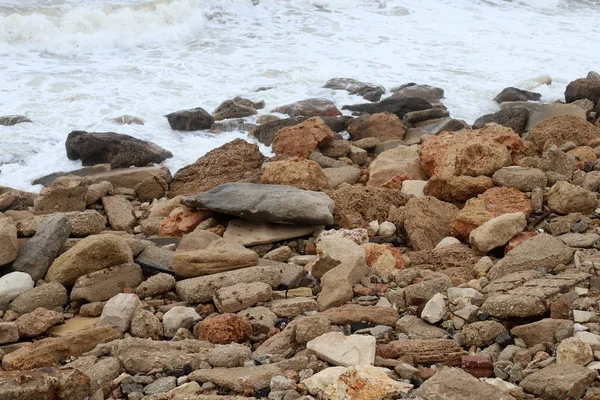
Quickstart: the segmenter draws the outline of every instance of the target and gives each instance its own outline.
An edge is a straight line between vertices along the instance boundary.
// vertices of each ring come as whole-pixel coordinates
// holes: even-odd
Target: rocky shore
[[[309,99],[263,111],[267,104],[238,97],[225,101],[212,114],[199,107],[165,115],[174,131],[248,131],[249,140],[235,139],[173,174],[161,163],[178,151],[118,133],[72,131],[65,140],[67,158],[82,161],[83,169],[44,176],[34,182],[45,187],[37,194],[0,186],[0,399],[82,400],[87,399],[170,400],[267,399],[276,400],[479,399],[524,400],[600,399],[600,203],[600,75],[593,72],[568,84],[564,103],[542,104],[540,93],[509,87],[495,97],[500,111],[480,117],[473,125],[452,117],[443,103],[444,89],[411,83],[391,90],[349,79],[331,79],[324,87],[364,97],[365,103],[339,106],[326,99]],[[5,116],[0,124],[33,123],[24,116]],[[141,118],[124,115],[114,122],[144,124]],[[266,158],[254,142],[271,146],[274,157]],[[527,83],[530,90],[551,81],[542,77]]]

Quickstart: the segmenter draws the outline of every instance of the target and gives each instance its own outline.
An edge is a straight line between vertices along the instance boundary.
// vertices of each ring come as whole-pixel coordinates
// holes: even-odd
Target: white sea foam
[[[446,103],[453,116],[470,121],[498,107],[490,100],[504,87],[544,74],[553,77],[554,85],[537,88],[546,102],[560,99],[568,82],[599,66],[593,38],[600,36],[597,16],[600,9],[593,1],[579,0],[309,0],[165,0],[143,2],[130,0],[0,0],[0,115],[25,114],[35,122],[0,129],[0,184],[32,190],[30,180],[50,172],[79,168],[80,163],[67,160],[63,140],[71,130],[116,131],[152,141],[172,151],[175,157],[167,162],[173,171],[235,137],[246,137],[243,133],[217,134],[172,132],[163,115],[174,110],[201,106],[211,111],[223,100],[238,95],[267,102],[265,112],[274,107],[308,97],[327,97],[341,105],[365,101],[361,98],[321,87],[331,77],[349,77],[381,84],[388,88],[411,81],[442,86],[446,91]],[[146,120],[145,126],[118,126],[109,119],[124,114],[138,115]],[[255,94],[255,89],[264,85],[274,89]]]

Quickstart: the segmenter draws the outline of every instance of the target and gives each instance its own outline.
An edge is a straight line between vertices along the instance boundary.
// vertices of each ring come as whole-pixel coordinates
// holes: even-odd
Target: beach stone
[[[272,290],[269,284],[262,282],[256,282],[252,283],[240,283],[232,286],[219,289],[213,297],[213,301],[220,313],[233,313],[238,312],[262,302],[267,302],[272,300]]]
[[[515,272],[540,269],[540,268],[549,269],[559,264],[567,264],[573,259],[574,250],[565,245],[560,239],[547,234],[539,234],[524,242],[507,253],[504,258],[497,262],[490,270],[488,274],[488,279],[493,280],[509,274]]]
[[[428,339],[426,340],[418,339],[412,340],[395,340],[390,342],[389,346],[401,356],[412,356],[415,364],[438,363],[446,363],[449,365],[455,365],[460,364],[462,355],[466,354],[455,340],[445,339]]]
[[[345,336],[341,333],[337,332],[330,332],[322,335],[308,342],[306,346],[320,358],[334,365],[340,366],[363,365],[373,365],[375,358],[375,350],[376,342],[375,338],[371,336],[355,335]]]
[[[570,247],[583,248],[589,248],[594,246],[600,239],[600,235],[592,233],[587,233],[583,234],[577,233],[569,233],[558,236],[559,240],[560,239],[566,244]]]
[[[203,221],[211,217],[212,213],[210,211],[198,210],[184,206],[179,206],[171,211],[169,215],[162,221],[159,230],[159,236],[169,236],[180,237],[191,232]]]
[[[406,146],[399,146],[393,149],[385,151],[377,156],[369,166],[369,178],[368,185],[373,186],[381,186],[392,179],[399,176],[407,179],[416,180],[427,180],[427,177],[421,168],[419,157],[417,150]]]
[[[421,313],[421,319],[422,319],[432,324],[434,324],[442,320],[445,315],[447,311],[445,302],[444,297],[441,293],[437,293],[427,301]]]
[[[473,177],[469,176],[456,176],[452,175],[438,176],[437,175],[430,178],[423,189],[424,195],[435,197],[441,200],[449,202],[460,201],[466,201],[473,197],[483,193],[487,190],[494,187],[493,181],[490,177],[484,176]]]
[[[138,199],[143,202],[147,201],[151,203],[154,199],[158,199],[164,197],[168,191],[169,185],[166,180],[159,176],[149,176],[136,185],[135,188],[136,194]]]
[[[220,344],[241,343],[245,341],[252,332],[252,327],[249,321],[234,314],[227,313],[202,321],[194,326],[194,335],[200,340],[204,340],[214,344]]]
[[[420,123],[427,122],[431,120],[435,120],[443,118],[449,117],[449,111],[438,108],[432,108],[432,109],[417,111],[410,112],[404,115],[403,119],[404,123],[416,125]]]
[[[174,251],[152,245],[148,245],[135,259],[136,263],[141,265],[148,264],[155,266],[161,267],[165,269],[171,269],[174,256],[176,255]]]
[[[584,120],[586,119],[586,112],[578,106],[574,104],[568,104],[554,103],[552,104],[545,104],[541,105],[535,110],[530,110],[531,114],[527,123],[525,130],[528,131],[532,128],[539,122],[555,117],[565,115],[570,115],[575,116]]]
[[[375,138],[381,141],[396,140],[400,140],[404,139],[407,130],[400,118],[392,113],[385,112],[383,113],[378,113],[362,116],[353,120],[348,126],[348,132],[352,140],[355,141],[371,138]]]
[[[559,344],[556,350],[556,364],[575,364],[584,366],[594,360],[594,355],[591,346],[576,338],[567,338]]]
[[[254,221],[243,219],[237,219],[229,222],[226,230],[223,236],[224,239],[232,241],[239,241],[245,246],[251,246],[272,243],[303,236],[310,235],[320,227],[318,226],[302,226],[275,224],[266,222]]]
[[[174,337],[180,328],[189,329],[193,326],[194,322],[201,319],[200,315],[192,307],[176,306],[165,313],[162,320],[164,328],[164,336],[170,338]]]
[[[411,339],[431,339],[442,338],[446,336],[446,332],[445,330],[429,324],[416,316],[409,315],[405,315],[396,322],[395,329],[396,332],[406,334]]]
[[[527,221],[523,212],[513,213],[503,214],[488,221],[474,230],[470,232],[469,240],[472,246],[479,251],[485,253],[497,247],[504,245],[513,237],[524,230],[527,225]]]
[[[323,88],[327,88],[337,90],[346,90],[349,94],[360,96],[369,101],[379,101],[381,97],[386,91],[383,87],[349,78],[335,78],[327,81]]]
[[[127,288],[135,288],[142,282],[144,277],[140,266],[136,264],[123,264],[104,269],[84,275],[78,278],[74,285],[70,295],[71,300],[85,300],[89,302],[105,301],[122,292]]]
[[[390,307],[368,306],[364,306],[357,304],[347,304],[341,306],[329,309],[319,314],[328,318],[332,325],[348,325],[354,323],[364,322],[375,325],[395,326],[395,325],[399,318],[398,311]]]
[[[354,296],[353,285],[359,283],[361,278],[365,276],[369,272],[369,268],[366,264],[363,258],[359,257],[343,262],[334,268],[325,273],[321,278],[321,283],[322,289],[317,298],[320,310],[323,311],[333,307],[340,306],[351,300]]]
[[[561,115],[541,121],[531,128],[528,140],[533,141],[540,151],[545,148],[548,141],[555,145],[561,146],[568,142],[573,142],[577,146],[586,146],[590,141],[600,139],[600,129],[583,119],[572,115]]]
[[[515,166],[500,169],[494,173],[493,180],[496,185],[514,188],[523,192],[527,192],[532,191],[537,188],[545,188],[548,180],[546,175],[542,170],[535,168],[527,168]]]
[[[110,182],[106,181],[95,183],[88,186],[88,189],[85,196],[86,205],[89,206],[94,204],[101,200],[104,197],[109,195],[114,190],[113,186]]]
[[[161,322],[152,312],[138,308],[133,314],[131,324],[129,330],[132,336],[139,338],[158,340],[163,336],[164,332],[163,324]]]
[[[579,186],[573,185],[565,181],[561,181],[554,185],[547,194],[547,202],[549,207],[558,211],[566,213],[580,212],[588,214],[592,212],[597,207],[598,203],[597,197],[594,193]]]
[[[302,116],[307,117],[328,116],[333,117],[342,115],[333,102],[327,99],[321,98],[311,98],[275,108],[270,112],[286,114],[291,117]]]
[[[153,143],[135,138],[130,136],[111,132],[100,133],[80,131],[72,131],[67,137],[65,145],[67,152],[67,157],[71,160],[76,160],[81,159],[84,166],[106,163],[110,164],[112,168],[127,168],[131,166],[143,167],[153,163],[160,163],[166,159],[174,156],[171,152]]]
[[[466,121],[447,117],[448,118],[443,118],[415,123],[415,125],[420,131],[419,138],[419,142],[426,135],[430,136],[433,135],[437,135],[443,132],[457,132],[471,129],[470,125]],[[407,132],[407,136],[409,136],[411,132]]]
[[[503,325],[495,321],[480,321],[465,325],[462,329],[460,336],[463,345],[468,346],[474,346],[482,348],[493,344],[498,336],[506,330]]]
[[[573,322],[569,320],[545,318],[539,321],[527,324],[516,326],[511,329],[511,334],[523,340],[529,348],[538,344],[547,343],[553,344],[561,341],[573,335]]]
[[[306,117],[297,117],[293,118],[278,119],[273,121],[266,122],[254,128],[249,132],[249,136],[256,138],[260,142],[268,146],[272,144],[276,132],[281,129],[287,127],[293,126],[298,124],[306,120]]]
[[[84,211],[86,207],[86,195],[88,188],[87,183],[81,179],[68,177],[60,177],[55,180],[48,186],[41,190],[40,194],[34,201],[34,205],[33,210],[34,214],[49,214],[59,212],[80,211]]]
[[[5,116],[0,116],[0,126],[11,126],[22,123],[30,123],[34,122],[25,116],[21,115],[7,115]]]
[[[96,324],[98,326],[107,325],[112,327],[122,333],[126,332],[129,329],[133,315],[137,309],[141,307],[141,303],[138,297],[134,294],[119,293],[108,300],[104,307],[100,318]]]
[[[336,159],[347,156],[351,152],[352,146],[351,142],[344,140],[332,140],[325,143],[319,146],[319,149],[324,156]]]
[[[83,239],[70,249],[54,260],[46,275],[46,281],[58,282],[66,286],[72,286],[80,276],[116,265],[129,264],[133,262],[132,251],[125,241],[120,237],[113,235],[95,235]]]
[[[206,111],[200,107],[191,109],[178,111],[165,115],[172,129],[172,130],[185,131],[195,131],[208,129],[214,124],[214,118]]]
[[[259,256],[254,251],[247,249],[241,244],[223,239],[219,239],[209,244],[205,249],[200,250],[176,252],[172,264],[172,270],[180,276],[188,278],[211,274],[258,265]]]
[[[61,361],[74,356],[77,357],[91,350],[98,344],[107,342],[118,339],[120,336],[119,332],[108,326],[100,326],[74,332],[61,337],[43,339],[21,348],[4,356],[2,360],[2,368],[6,371],[10,371],[48,367],[56,365]]]
[[[21,338],[30,337],[36,337],[42,334],[55,325],[63,321],[63,317],[62,313],[40,307],[29,313],[22,315],[15,321]]]
[[[232,182],[259,182],[262,172],[261,168],[265,158],[260,152],[258,146],[241,139],[236,139],[224,145],[207,153],[201,157],[193,164],[184,167],[175,174],[170,185],[170,197],[200,193],[225,183]]]
[[[78,370],[70,369],[45,368],[29,371],[27,371],[27,379],[23,380],[23,371],[5,372],[0,372],[0,379],[3,384],[0,390],[0,398],[7,399],[46,399],[59,398],[62,400],[76,400],[88,398],[92,392],[90,390],[90,378],[85,374]]]
[[[396,88],[391,89],[394,93],[391,97],[416,97],[421,98],[431,103],[437,103],[444,98],[444,90],[441,88],[428,85],[424,84],[417,84],[413,85],[407,85],[396,89]]]
[[[213,112],[214,119],[218,121],[231,118],[242,118],[257,114],[257,112],[253,104],[243,101],[245,99],[238,98],[234,98],[236,99],[227,100],[221,103]]]
[[[414,111],[418,111],[432,108],[431,103],[419,97],[413,96],[402,96],[398,97],[391,97],[378,102],[343,106],[342,109],[345,110],[355,111],[368,114],[386,113],[385,112],[394,114],[401,119],[408,113]]]
[[[16,260],[18,253],[17,229],[11,218],[0,219],[0,266],[6,265]]]
[[[119,231],[124,231],[129,233],[133,233],[133,228],[137,223],[132,206],[125,196],[118,196],[113,196],[102,197],[102,203],[109,222],[112,229]]]
[[[308,298],[286,298],[288,299],[273,300],[271,304],[271,311],[275,313],[279,317],[296,317],[309,312],[318,310],[318,303],[314,299]]]
[[[539,101],[541,98],[541,94],[513,87],[507,87],[500,92],[493,100],[498,103],[502,103],[508,101]]]
[[[487,299],[480,310],[496,318],[501,319],[519,318],[534,317],[543,315],[546,311],[546,307],[543,301],[536,297],[524,295],[504,294],[500,294]]]
[[[71,237],[83,237],[91,235],[96,235],[105,230],[107,221],[106,217],[94,210],[88,210],[81,212],[70,212],[56,215],[63,215],[67,219],[71,226]],[[42,224],[46,219],[55,215],[38,215],[31,218],[16,222],[17,230],[19,236],[27,237],[32,236],[39,230]]]
[[[320,279],[325,273],[334,268],[343,262],[347,261],[351,261],[357,258],[365,259],[366,255],[365,250],[349,238],[334,236],[322,236],[318,242],[316,247],[317,253],[317,258],[308,264],[305,268],[310,271],[313,276]]]
[[[569,364],[555,365],[548,366],[529,375],[521,381],[520,386],[527,392],[548,400],[562,400],[570,397],[577,398],[581,398],[587,389],[598,375],[596,371],[577,365]]]
[[[328,182],[327,188],[334,189],[338,188],[342,183],[355,184],[360,179],[361,175],[361,170],[355,166],[344,166],[346,167],[328,168],[323,169],[323,172],[327,178]]]
[[[273,142],[272,147],[274,153],[285,155],[289,157],[309,158],[312,152],[322,145],[334,139],[334,133],[324,122],[321,118],[315,117],[293,126],[283,128],[276,132]]]
[[[135,292],[140,298],[151,297],[169,292],[175,288],[176,280],[172,275],[164,273],[159,273],[148,278],[135,288]]]
[[[259,306],[257,307],[251,307],[237,313],[239,317],[245,318],[250,322],[253,331],[253,335],[257,335],[263,333],[268,333],[270,329],[274,327],[279,317],[268,308],[263,306]]]
[[[224,287],[232,286],[239,283],[264,282],[270,284],[272,288],[276,288],[281,282],[283,272],[281,266],[258,266],[256,267],[251,267],[193,278],[179,281],[176,285],[177,294],[182,300],[191,304],[202,303],[211,301],[217,290]]]
[[[13,322],[0,322],[0,345],[5,344],[17,342],[19,341],[19,334],[17,325]]]
[[[300,189],[317,191],[323,189],[328,185],[329,181],[323,170],[317,162],[305,159],[297,159],[294,158],[285,160],[266,163],[263,172],[261,183],[266,184],[287,185],[296,187]]]
[[[473,129],[480,129],[489,123],[494,123],[508,127],[514,130],[518,134],[523,134],[530,114],[528,110],[523,108],[510,108],[508,109],[503,109],[495,113],[487,114],[478,118],[472,125]]]
[[[411,198],[406,204],[404,211],[405,218],[404,222],[404,226],[413,249],[417,251],[433,249],[443,238],[449,236],[450,232],[450,224],[453,218],[458,211],[457,207],[449,203],[444,202],[432,197],[427,196],[423,198]]]
[[[495,386],[479,380],[475,377],[459,368],[443,368],[432,377],[424,382],[415,392],[418,398],[425,400],[443,400],[450,399],[473,400],[478,400],[482,398],[487,398],[501,400],[515,400],[515,397]]]
[[[565,91],[565,99],[567,103],[571,103],[578,100],[583,99],[587,99],[595,103],[600,102],[600,81],[597,79],[591,79],[589,77],[577,79],[569,83]]]
[[[39,307],[43,307],[52,310],[64,306],[67,301],[67,290],[60,283],[54,282],[50,282],[36,287],[20,294],[10,303],[10,309],[20,314],[25,314],[33,311]]]
[[[326,194],[310,191],[305,191],[287,186],[273,185],[259,185],[248,183],[229,183],[197,195],[185,197],[182,201],[186,206],[208,209],[218,212],[250,219],[269,222],[308,225],[333,225],[333,213],[334,203]]]
[[[177,388],[177,377],[168,376],[167,377],[163,377],[156,380],[152,383],[144,387],[144,395],[152,395],[166,393],[173,389]]]
[[[7,306],[10,302],[21,294],[33,289],[34,283],[30,275],[23,272],[12,272],[0,277],[0,306]]]

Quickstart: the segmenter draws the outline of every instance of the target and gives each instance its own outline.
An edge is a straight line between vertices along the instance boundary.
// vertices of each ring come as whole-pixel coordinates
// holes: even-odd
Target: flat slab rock
[[[191,207],[205,209],[249,219],[276,223],[289,224],[316,225],[332,225],[334,221],[333,215],[334,203],[327,195],[323,193],[298,189],[290,186],[246,183],[239,182],[221,185],[200,194],[184,197],[182,204]]]
[[[361,365],[373,365],[375,360],[376,340],[374,336],[360,335],[352,335],[346,336],[338,332],[330,332],[322,335],[314,339],[307,343],[307,349],[311,350],[320,358],[334,365],[342,366]]]
[[[267,222],[253,221],[245,219],[239,219],[230,221],[223,236],[224,240],[239,241],[245,246],[249,246],[272,243],[280,241],[299,237],[311,234],[323,226],[300,226],[277,224]]]

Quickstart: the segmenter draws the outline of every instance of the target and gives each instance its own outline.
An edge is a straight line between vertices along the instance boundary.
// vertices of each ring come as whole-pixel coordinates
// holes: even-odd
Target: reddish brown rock
[[[440,363],[444,363],[448,365],[460,365],[462,357],[465,353],[455,340],[443,339],[427,339],[425,340],[396,340],[389,343],[389,346],[398,351],[400,357],[407,356],[411,356],[416,364]]]
[[[443,238],[450,235],[450,224],[453,217],[458,212],[458,208],[452,204],[441,201],[433,197],[426,197],[424,198],[411,198],[406,205],[404,212],[405,216],[404,227],[406,231],[412,247],[415,251],[433,249]]]
[[[593,162],[597,161],[597,156],[593,148],[586,146],[581,146],[567,152],[570,155],[578,159],[582,163]]]
[[[565,91],[565,98],[567,103],[571,103],[580,99],[586,99],[590,100],[595,103],[600,103],[600,80],[591,78],[591,80],[589,76],[587,78],[583,78],[577,79],[569,83]]]
[[[489,358],[486,356],[463,356],[461,360],[461,368],[470,374],[478,378],[485,378],[494,376],[493,365]]]
[[[158,231],[160,236],[174,236],[178,237],[191,232],[203,221],[212,216],[212,212],[204,210],[197,210],[184,206],[180,206],[172,211],[167,218],[163,220]]]
[[[311,117],[319,116],[330,117],[334,117],[342,115],[340,111],[332,101],[321,98],[311,98],[275,108],[271,112],[286,114],[292,117],[300,116]]]
[[[248,182],[259,183],[262,172],[261,168],[265,158],[260,152],[258,146],[247,142],[241,139],[236,139],[231,142],[209,152],[194,163],[179,170],[174,176],[170,186],[170,197],[181,195],[188,195],[200,193],[225,183],[236,182]]]
[[[42,334],[53,326],[63,321],[63,314],[58,312],[39,307],[33,311],[19,317],[15,322],[19,332],[19,336],[23,338],[26,337],[35,337]]]
[[[352,140],[355,141],[366,138],[374,137],[382,141],[395,140],[400,140],[404,139],[407,130],[399,117],[391,113],[385,112],[362,116],[353,120],[349,125],[347,130]]]
[[[369,267],[377,271],[380,276],[389,276],[395,269],[404,269],[407,267],[401,251],[398,249],[390,245],[368,243],[363,245],[366,253],[366,262]]]
[[[295,157],[308,158],[312,152],[316,150],[321,144],[334,139],[334,133],[324,122],[321,118],[315,117],[307,120],[297,125],[283,128],[276,132],[272,147],[274,153],[286,155],[290,157]]]
[[[323,189],[328,186],[329,180],[323,170],[317,162],[305,159],[297,158],[292,158],[285,160],[266,163],[263,173],[261,182],[264,184],[274,184],[294,186],[301,189],[317,191]]]
[[[203,340],[215,344],[220,344],[241,343],[247,340],[252,332],[252,327],[249,321],[245,318],[241,318],[234,314],[229,314],[225,313],[213,318],[208,319],[194,326],[194,334],[199,340]]]
[[[560,146],[568,142],[572,142],[579,146],[583,146],[588,145],[589,141],[600,139],[600,129],[583,119],[573,115],[561,115],[537,123],[529,132],[529,140],[536,144],[539,151],[548,147],[550,143]]]
[[[521,232],[515,236],[509,241],[504,250],[504,254],[506,254],[511,250],[513,249],[527,240],[528,240],[537,235],[538,235],[538,232]]]

